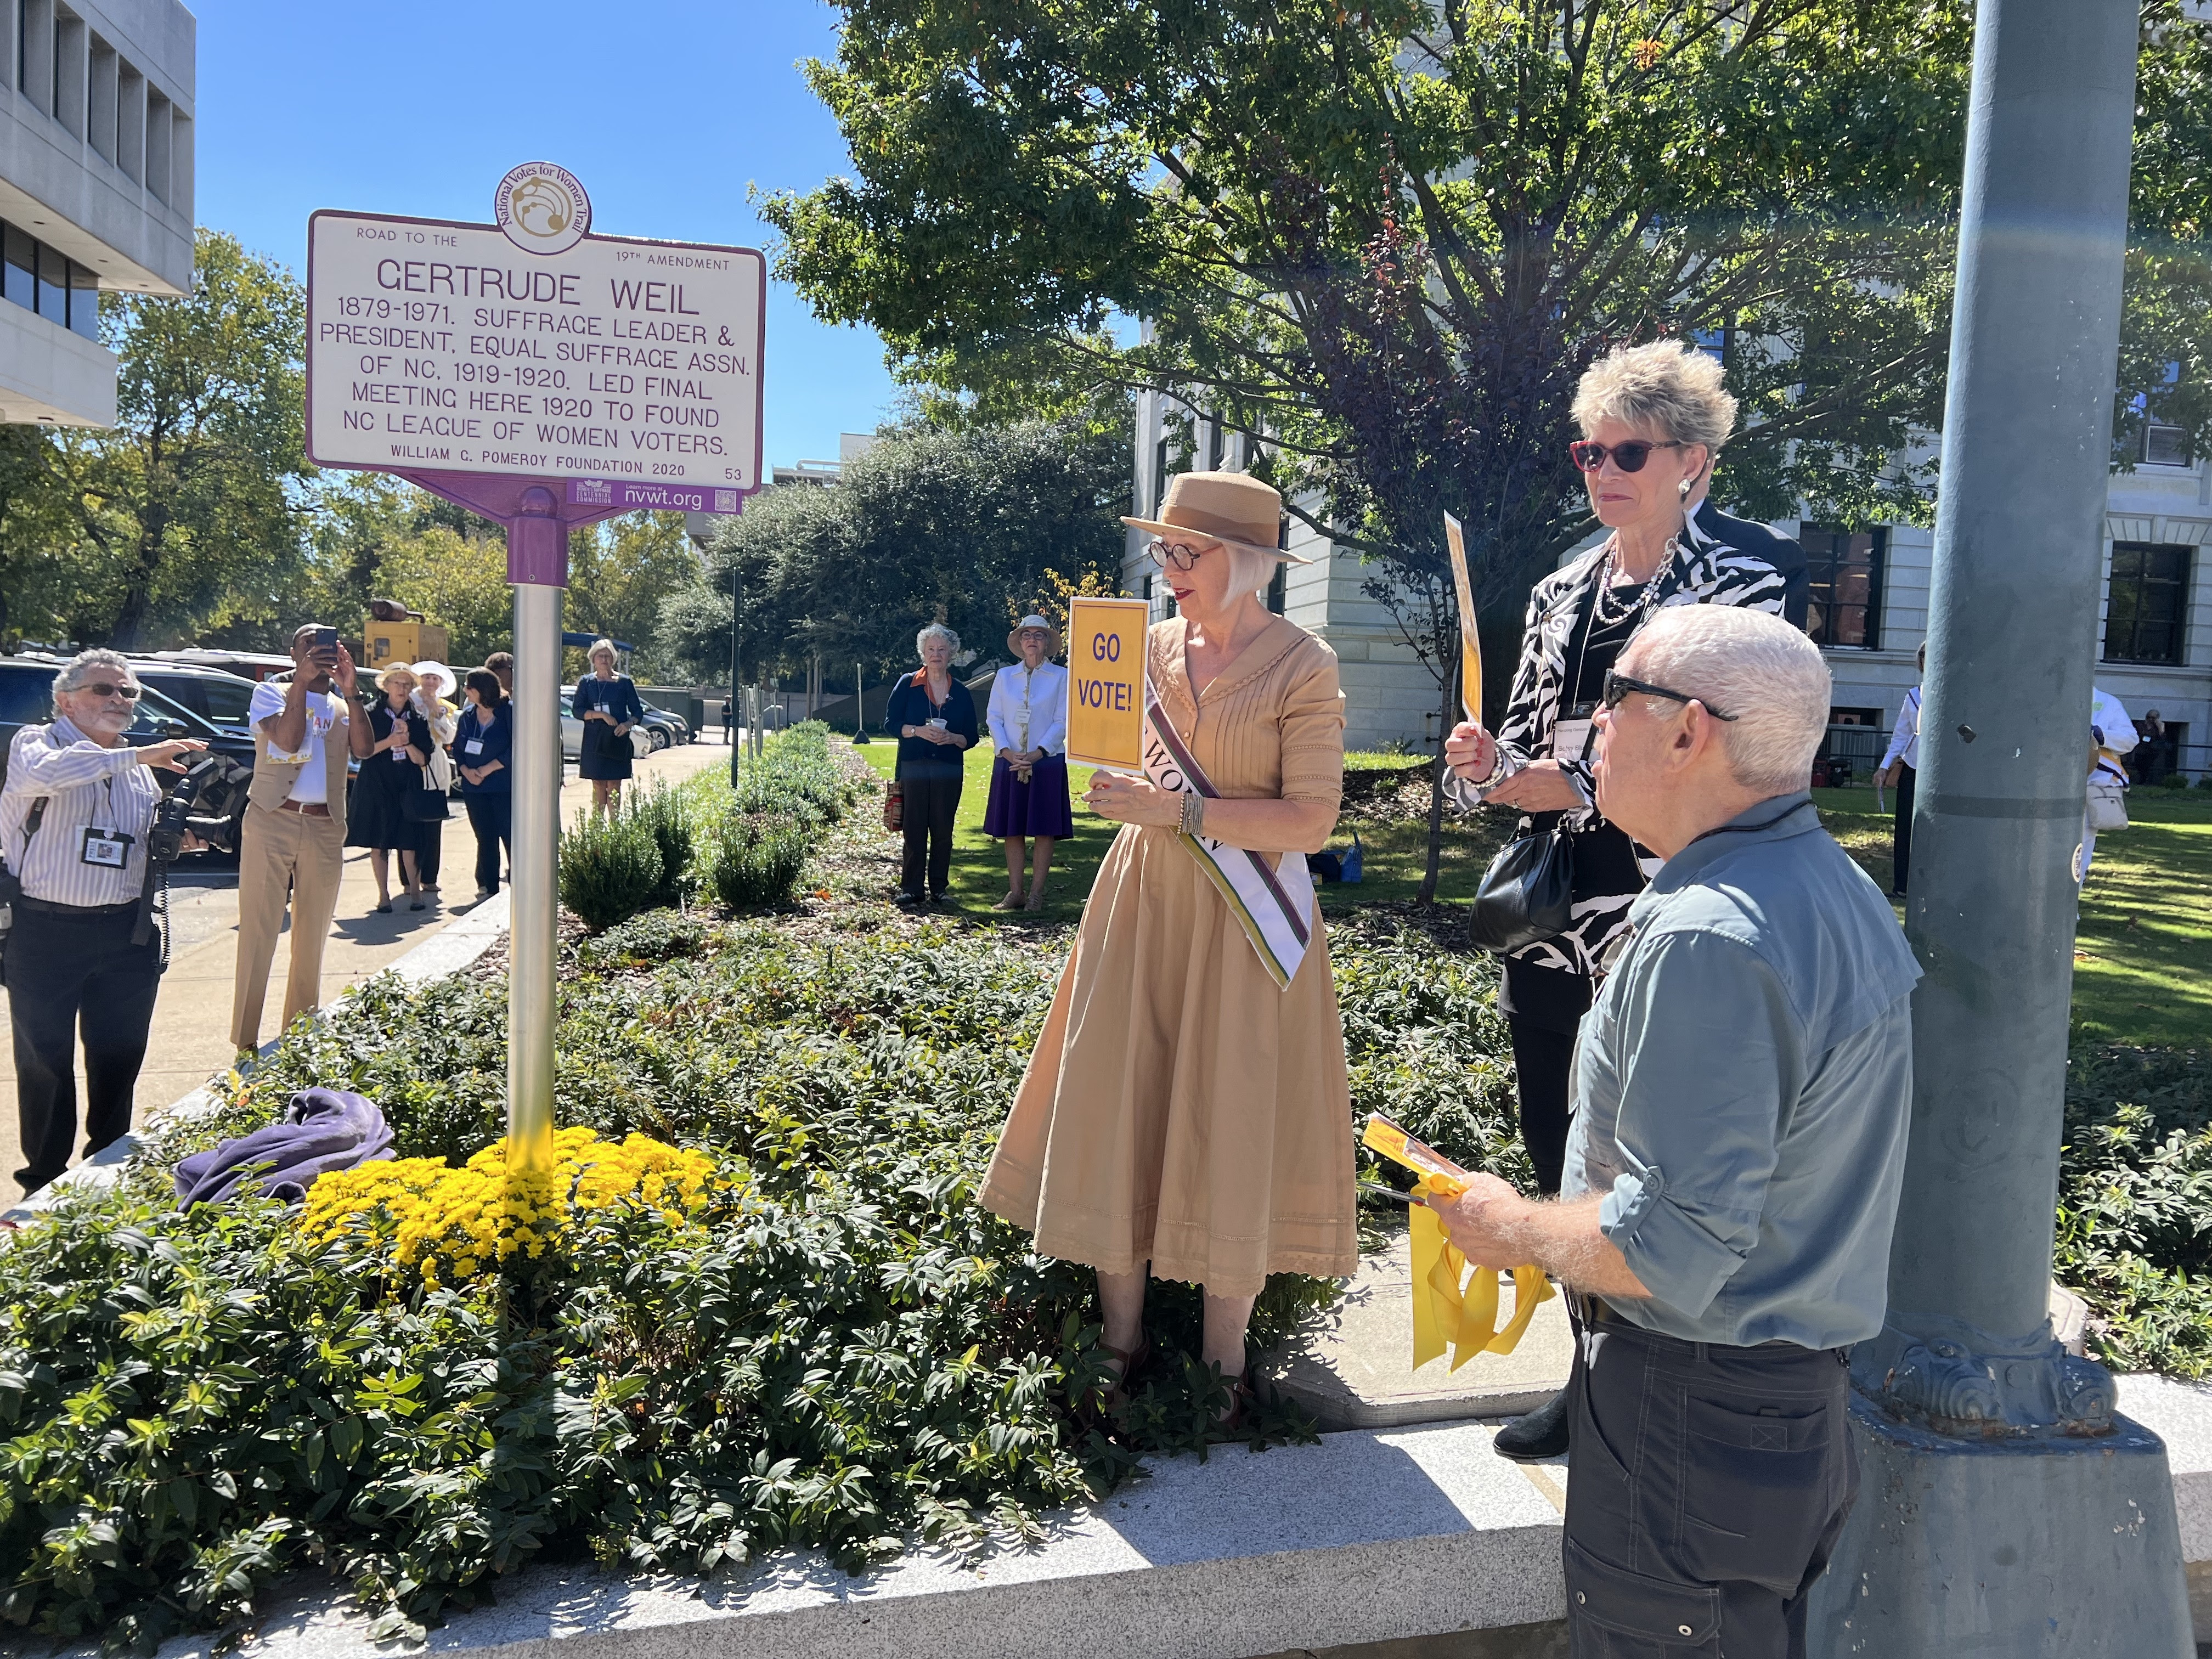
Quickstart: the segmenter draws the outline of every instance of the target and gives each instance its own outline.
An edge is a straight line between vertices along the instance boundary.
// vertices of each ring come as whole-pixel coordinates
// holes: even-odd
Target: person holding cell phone
[[[1597,811],[1591,772],[1593,724],[1607,676],[1638,632],[1662,609],[1688,605],[1733,605],[1780,615],[1788,599],[1788,580],[1766,556],[1721,542],[1686,510],[1734,428],[1737,408],[1717,359],[1680,341],[1666,340],[1610,351],[1582,376],[1571,411],[1583,435],[1567,457],[1583,476],[1593,515],[1611,532],[1602,543],[1538,582],[1531,592],[1510,701],[1495,732],[1464,721],[1447,738],[1448,790],[1459,805],[1513,808],[1520,836],[1549,832],[1565,818],[1571,834],[1573,921],[1566,932],[1505,953],[1498,1004],[1513,1040],[1522,1134],[1541,1195],[1560,1190],[1569,1128],[1569,1068],[1578,1025],[1592,999],[1600,961],[1629,928],[1629,906],[1661,862]],[[1495,1446],[1507,1456],[1543,1459],[1566,1449],[1564,1397],[1499,1431]]]
[[[234,1048],[249,1053],[259,1047],[261,1018],[276,941],[290,907],[289,961],[283,1012],[283,1027],[319,1005],[324,945],[331,925],[341,875],[347,824],[349,757],[368,762],[372,747],[369,722],[356,707],[356,664],[331,627],[307,623],[295,630],[289,647],[295,667],[286,684],[266,680],[255,687],[247,714],[258,751],[240,838],[240,926],[232,1024]]]
[[[25,725],[13,738],[0,805],[0,854],[20,891],[11,899],[12,926],[3,936],[24,1165],[13,1173],[27,1194],[45,1186],[66,1169],[77,1124],[76,1048],[82,1027],[87,1085],[85,1156],[89,1157],[127,1133],[162,967],[162,944],[158,936],[134,944],[150,827],[164,790],[155,774],[183,771],[185,757],[206,747],[195,738],[130,745],[140,688],[127,659],[110,650],[88,650],[70,660],[54,677],[52,722]]]
[[[968,690],[952,673],[951,659],[960,649],[959,636],[946,625],[933,623],[921,630],[915,641],[922,667],[894,686],[885,708],[885,726],[899,738],[895,775],[902,789],[903,858],[898,902],[908,906],[942,902],[948,885],[954,820],[964,782],[964,754],[981,737],[975,704]]]

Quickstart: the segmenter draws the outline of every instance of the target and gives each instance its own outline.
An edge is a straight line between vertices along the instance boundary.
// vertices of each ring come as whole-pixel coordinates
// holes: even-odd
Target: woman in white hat
[[[412,665],[417,687],[411,701],[428,726],[432,744],[429,769],[444,781],[438,787],[437,799],[422,809],[427,829],[416,855],[420,887],[430,892],[438,891],[444,821],[448,816],[447,791],[450,790],[450,750],[458,728],[459,708],[447,698],[457,690],[457,677],[447,665],[432,659]]]
[[[1048,659],[1059,651],[1059,633],[1043,617],[1025,615],[1007,636],[1008,649],[1021,660],[997,672],[988,700],[986,723],[996,750],[984,823],[985,834],[1004,840],[1009,888],[994,909],[1042,911],[1054,843],[1073,832],[1066,760],[1067,672]],[[1026,854],[1024,837],[1034,839],[1034,871],[1025,896],[1023,884]]]
[[[1340,806],[1344,715],[1335,655],[1322,641],[1267,610],[1260,599],[1279,561],[1280,496],[1243,474],[1197,472],[1173,479],[1158,520],[1124,520],[1157,535],[1151,547],[1180,611],[1148,631],[1146,669],[1158,716],[1146,726],[1147,776],[1097,772],[1085,804],[1123,826],[1098,871],[1074,944],[981,1194],[988,1208],[1034,1233],[1036,1250],[1097,1269],[1106,1343],[1125,1382],[1143,1366],[1142,1313],[1149,1275],[1204,1286],[1203,1355],[1229,1386],[1228,1417],[1240,1417],[1249,1397],[1245,1333],[1255,1297],[1271,1273],[1348,1276],[1357,1267],[1352,1129],[1343,1037],[1325,939],[1303,856],[1323,847]]]

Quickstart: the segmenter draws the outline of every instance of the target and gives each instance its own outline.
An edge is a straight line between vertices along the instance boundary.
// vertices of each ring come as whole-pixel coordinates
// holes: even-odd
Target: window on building
[[[44,245],[19,227],[0,223],[0,297],[94,340],[98,338],[97,275]]]
[[[2108,586],[2104,655],[2105,660],[2179,665],[2182,661],[2191,549],[2185,546],[2122,542],[2114,544]]]
[[[1287,566],[1285,562],[1277,560],[1265,593],[1265,602],[1268,611],[1278,615],[1284,614],[1286,602],[1286,578]]]
[[[1809,598],[1807,627],[1808,636],[1821,646],[1879,649],[1881,598],[1887,545],[1887,528],[1855,532],[1832,527],[1807,525],[1798,538],[1808,567]]]
[[[1882,720],[1882,711],[1876,708],[1854,707],[1831,707],[1828,725],[1862,727],[1879,727]]]

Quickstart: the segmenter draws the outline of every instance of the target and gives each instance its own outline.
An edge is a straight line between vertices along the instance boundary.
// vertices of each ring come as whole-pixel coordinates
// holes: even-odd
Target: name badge
[[[482,739],[469,739],[465,744],[465,752],[471,755],[477,755],[481,753],[483,746]]]
[[[82,831],[80,861],[85,865],[119,870],[126,867],[131,847],[136,838],[114,831],[86,825]]]
[[[1552,757],[1559,761],[1579,761],[1588,758],[1595,731],[1593,720],[1588,718],[1561,718],[1555,722],[1552,743]]]

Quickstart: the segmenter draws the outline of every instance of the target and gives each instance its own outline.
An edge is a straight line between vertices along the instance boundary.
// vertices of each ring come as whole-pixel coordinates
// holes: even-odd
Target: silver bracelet
[[[1200,836],[1202,830],[1206,799],[1194,791],[1186,791],[1182,796],[1180,830],[1182,834],[1194,836]]]

